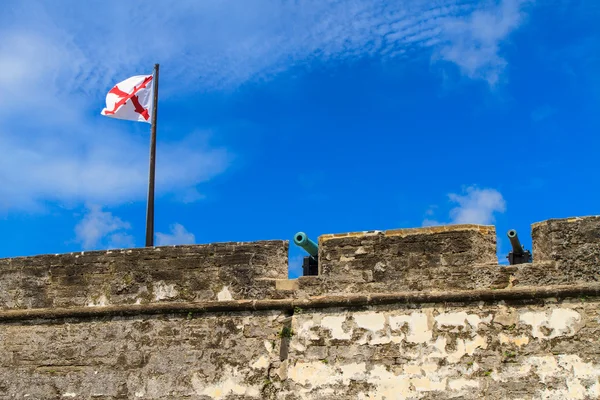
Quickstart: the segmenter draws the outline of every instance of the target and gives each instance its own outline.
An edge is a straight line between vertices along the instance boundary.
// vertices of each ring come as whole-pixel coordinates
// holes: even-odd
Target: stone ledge
[[[591,215],[587,216],[582,216],[562,218],[554,218],[536,222],[531,224],[532,229],[549,224],[559,222],[569,223],[573,223],[592,218],[592,219],[596,218],[600,219],[600,215]]]
[[[211,247],[215,247],[219,248],[226,247],[232,248],[235,247],[242,247],[250,245],[269,245],[279,243],[286,245],[290,242],[286,240],[257,240],[259,241],[237,242],[217,242],[202,244],[178,245],[127,248],[103,250],[96,250],[61,253],[53,253],[37,254],[29,256],[21,256],[0,258],[0,264],[27,261],[32,263],[41,259],[48,260],[61,257],[78,259],[84,257],[90,257],[92,258],[105,256],[126,255],[147,255],[151,258],[162,257],[161,252],[167,253],[167,255],[196,254],[206,248]]]
[[[298,309],[307,309],[341,307],[358,307],[393,304],[411,304],[458,302],[475,302],[511,301],[550,298],[600,297],[600,284],[591,285],[570,285],[535,287],[523,287],[507,289],[439,292],[407,292],[368,294],[353,294],[334,296],[319,296],[302,299],[256,300],[213,301],[192,303],[160,303],[140,305],[133,305],[86,307],[26,309],[0,311],[0,321],[39,320],[51,320],[65,318],[92,318],[116,316],[129,316],[163,314],[194,314],[228,312],[236,312],[268,310],[283,310],[293,312]]]
[[[495,233],[495,226],[491,225],[459,224],[454,225],[446,225],[426,227],[416,228],[410,228],[394,229],[382,231],[377,230],[349,232],[345,233],[326,234],[319,237],[319,242],[324,242],[331,239],[349,237],[364,237],[377,235],[390,236],[397,236],[404,237],[412,235],[427,235],[445,232],[462,231],[476,231],[482,233],[482,234]]]
[[[398,279],[384,280],[374,280],[372,275],[365,273],[352,279],[328,276],[304,276],[293,279],[255,278],[232,285],[226,284],[240,278],[241,270],[222,269],[223,275],[216,275],[212,268],[178,271],[178,265],[185,260],[174,260],[172,267],[153,271],[145,268],[125,274],[118,271],[100,271],[90,266],[89,277],[84,280],[87,284],[55,287],[67,278],[54,271],[48,279],[43,274],[38,286],[39,275],[24,271],[11,278],[13,285],[0,292],[0,310],[39,309],[89,307],[120,307],[133,305],[172,304],[185,304],[216,301],[233,301],[304,299],[319,296],[334,296],[407,292],[416,293],[505,289],[520,287],[536,287],[566,285],[579,285],[600,282],[600,271],[592,268],[583,269],[548,261],[508,266],[492,264],[460,265],[405,269]],[[207,282],[212,277],[211,286],[193,286],[198,279]],[[26,300],[30,298],[40,299],[36,302]],[[5,280],[12,275],[5,272]],[[102,289],[111,295],[102,295]],[[94,288],[93,282],[101,283]]]

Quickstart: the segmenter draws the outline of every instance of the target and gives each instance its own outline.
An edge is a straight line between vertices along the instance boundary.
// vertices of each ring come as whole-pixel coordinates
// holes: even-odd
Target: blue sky
[[[314,238],[326,233],[457,223],[496,224],[500,258],[510,250],[505,231],[516,227],[524,244],[530,247],[530,224],[544,219],[598,214],[597,158],[600,126],[600,7],[596,1],[453,1],[301,0],[295,1],[247,0],[155,2],[131,1],[4,1],[0,10],[0,257],[144,246],[149,124],[116,120],[100,116],[107,92],[114,84],[133,75],[150,74],[154,63],[161,64],[157,160],[156,243],[163,245],[290,238],[300,229]],[[297,275],[303,252],[290,245],[291,277]]]

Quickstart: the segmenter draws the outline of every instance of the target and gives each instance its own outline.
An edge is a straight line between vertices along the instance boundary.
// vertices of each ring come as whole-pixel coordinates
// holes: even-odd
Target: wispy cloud
[[[25,78],[32,70],[39,75],[50,67],[49,81],[55,80],[63,90],[76,90],[83,93],[97,93],[107,88],[118,78],[130,73],[148,72],[155,61],[165,64],[163,75],[170,85],[164,87],[166,92],[237,85],[253,78],[265,78],[299,64],[309,65],[313,60],[350,59],[370,57],[407,59],[415,51],[437,51],[443,59],[458,64],[469,77],[493,80],[506,62],[498,53],[500,44],[523,21],[522,0],[503,0],[498,4],[491,2],[460,2],[455,0],[391,2],[380,0],[306,0],[295,2],[273,2],[265,0],[252,0],[241,2],[234,0],[195,2],[185,0],[147,8],[138,2],[112,2],[89,0],[84,3],[68,1],[56,6],[43,2],[13,3],[12,11],[4,12],[4,19],[19,21],[18,29],[10,25],[0,33],[2,37],[20,37],[19,41],[28,45],[14,44],[8,47],[14,69],[26,68],[19,74]],[[38,55],[51,55],[32,66],[21,61]]]
[[[110,212],[102,210],[99,206],[94,205],[89,207],[82,220],[75,226],[76,241],[79,242],[84,250],[94,249],[117,248],[124,248],[133,247],[135,242],[133,236],[127,233],[131,228],[131,224],[115,216]]]
[[[422,225],[426,226],[452,224],[476,224],[487,225],[495,223],[495,214],[506,212],[506,202],[500,192],[494,189],[488,188],[478,188],[475,186],[469,186],[463,190],[462,194],[450,193],[448,196],[449,202],[454,205],[449,212],[449,222],[439,222],[429,217],[431,208],[427,213],[428,217],[424,219]]]
[[[429,207],[425,213],[426,217],[423,221],[422,224],[423,227],[444,225],[440,222],[433,218],[435,211],[438,207],[437,205],[433,205]]]
[[[499,54],[501,42],[523,21],[519,1],[504,0],[500,5],[472,2],[414,0],[407,2],[388,2],[376,0],[273,2],[266,0],[181,1],[149,7],[145,3],[98,0],[52,3],[37,1],[21,2],[8,0],[3,5],[0,23],[0,141],[4,156],[0,161],[0,176],[4,179],[0,191],[0,209],[30,208],[45,200],[83,204],[90,202],[108,205],[144,199],[147,170],[147,137],[122,135],[124,125],[100,120],[99,114],[107,91],[115,83],[132,75],[150,72],[154,62],[161,62],[161,100],[166,101],[199,91],[232,89],[249,80],[266,80],[297,65],[310,66],[333,60],[351,60],[367,57],[404,62],[434,54],[459,65],[468,76],[493,83],[506,63]],[[194,132],[181,141],[160,143],[160,156],[157,160],[157,191],[189,201],[201,199],[199,184],[224,172],[232,162],[232,155],[226,148],[215,148],[206,140],[207,132]]]
[[[195,234],[188,232],[184,226],[178,223],[176,223],[170,226],[170,233],[164,233],[156,232],[156,245],[161,246],[172,245],[195,244]]]
[[[115,205],[129,201],[144,200],[147,191],[148,144],[144,138],[122,135],[110,130],[101,133],[97,130],[84,128],[83,123],[78,130],[79,136],[71,133],[51,132],[55,135],[34,131],[28,136],[0,135],[0,147],[5,155],[0,159],[0,174],[3,183],[0,187],[0,209],[32,209],[44,200],[60,201],[75,204],[92,202],[107,205]],[[226,149],[212,148],[206,143],[206,134],[198,132],[178,142],[159,143],[160,155],[157,159],[157,195],[180,191],[190,191],[197,185],[224,171],[231,159]]]
[[[506,203],[501,193],[494,189],[480,189],[472,186],[465,189],[464,194],[449,194],[450,201],[459,205],[450,211],[450,216],[452,223],[459,224],[493,224],[495,221],[495,213],[503,213],[506,209]]]
[[[422,225],[423,227],[438,226],[443,225],[445,224],[434,219],[426,218],[422,221]]]
[[[443,43],[436,51],[436,58],[441,59],[455,63],[466,76],[475,79],[485,79],[492,87],[497,84],[507,64],[507,60],[501,55],[500,45],[509,35],[521,25],[526,15],[523,9],[524,4],[529,4],[529,0],[503,0],[499,4],[476,10],[465,18],[456,18],[445,21],[442,25]]]
[[[104,105],[104,95],[90,96],[79,90],[80,79],[89,79],[80,74],[78,66],[89,62],[83,52],[68,41],[61,43],[67,33],[57,34],[54,26],[47,34],[36,29],[26,32],[0,32],[0,68],[3,72],[0,82],[0,145],[4,153],[0,161],[0,175],[3,183],[0,187],[0,210],[15,209],[32,210],[47,200],[77,205],[89,203],[111,205],[143,199],[146,193],[148,160],[148,137],[130,134],[132,122],[106,121],[96,115]],[[157,159],[157,194],[179,193],[187,202],[202,198],[196,186],[225,171],[234,157],[226,148],[214,148],[209,141],[212,133],[208,131],[196,131],[177,141],[158,141],[159,155]],[[105,90],[95,85],[96,93]]]

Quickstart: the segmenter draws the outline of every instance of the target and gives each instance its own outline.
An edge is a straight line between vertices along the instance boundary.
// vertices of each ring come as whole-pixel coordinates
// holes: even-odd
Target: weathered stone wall
[[[481,285],[480,279],[485,280],[490,284],[497,277],[496,238],[495,228],[491,226],[457,225],[427,228],[394,230],[382,232],[362,232],[334,235],[324,235],[319,238],[319,267],[322,280],[327,282],[327,291],[355,291],[352,287],[359,287],[366,291],[415,290],[457,288],[472,288]],[[478,278],[476,272],[482,272]],[[485,267],[492,264],[494,268]]]
[[[232,393],[248,398],[261,398],[271,361],[277,359],[279,347],[278,334],[285,316],[277,310],[253,313],[230,313],[226,315],[207,315],[199,317],[185,314],[140,318],[118,318],[87,320],[34,321],[5,324],[0,328],[0,398],[58,399],[62,398],[97,399],[124,399],[223,398]]]
[[[591,280],[600,281],[600,217],[579,218],[555,219],[537,223],[532,226],[532,240],[534,256],[537,262],[548,261],[554,264],[555,270],[560,270],[562,275],[568,276],[571,281]]]
[[[393,231],[324,235],[319,240],[320,276],[287,280],[287,241],[229,243],[45,256],[0,260],[0,398],[54,399],[59,398],[106,399],[398,399],[600,399],[600,319],[599,248],[600,217],[539,222],[532,228],[534,263],[506,267],[497,265],[494,227],[465,225]]]
[[[286,379],[281,386],[280,397],[317,399],[336,398],[383,400],[388,399],[595,399],[600,398],[600,382],[599,302],[587,299],[559,302],[555,299],[522,304],[500,302],[493,304],[461,303],[377,307],[365,310],[321,310],[295,315],[292,325],[296,334],[292,340],[290,356],[287,362]]]
[[[55,399],[59,398],[148,399],[190,398],[195,399],[440,399],[597,399],[600,395],[600,344],[598,339],[600,319],[598,297],[567,300],[554,299],[514,302],[391,305],[361,308],[296,309],[292,317],[281,311],[273,311],[199,315],[171,314],[158,317],[146,317],[16,322],[3,324],[0,331],[0,397],[7,398]]]
[[[320,273],[343,280],[364,280],[364,273],[368,271],[371,279],[380,280],[394,277],[392,273],[401,274],[411,270],[437,268],[441,266],[459,266],[489,263],[496,264],[496,234],[494,226],[463,225],[367,232],[358,232],[342,234],[324,235],[319,238]],[[394,268],[390,269],[386,264],[392,264]]]
[[[113,304],[143,304],[152,302],[175,301],[226,300],[233,298],[266,298],[274,289],[274,283],[269,279],[287,279],[288,241],[263,241],[250,243],[221,243],[193,246],[181,246],[88,252],[7,259],[0,259],[0,309],[106,305]]]

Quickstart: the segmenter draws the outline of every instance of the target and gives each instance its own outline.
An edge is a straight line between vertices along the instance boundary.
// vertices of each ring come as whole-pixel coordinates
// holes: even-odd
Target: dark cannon
[[[522,246],[520,242],[516,230],[512,229],[508,231],[507,235],[510,241],[512,248],[512,250],[507,257],[510,265],[528,263],[532,263],[532,256],[530,250],[525,250],[523,244]]]

